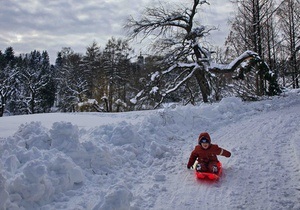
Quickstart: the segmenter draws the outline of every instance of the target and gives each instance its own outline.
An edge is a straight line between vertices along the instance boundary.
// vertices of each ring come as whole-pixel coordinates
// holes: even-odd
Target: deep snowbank
[[[73,114],[69,117],[65,114],[45,114],[37,121],[36,116],[26,117],[26,123],[22,116],[0,118],[0,129],[8,133],[15,130],[14,135],[2,137],[0,145],[0,209],[142,209],[197,209],[200,205],[205,209],[222,209],[225,205],[229,209],[292,209],[299,209],[300,189],[300,152],[300,127],[300,90],[288,93],[283,97],[276,97],[271,100],[244,104],[239,98],[227,98],[216,104],[203,104],[197,107],[191,106],[170,108],[154,111],[112,114],[87,113]],[[224,166],[224,176],[220,182],[210,185],[196,181],[192,171],[186,170],[186,162],[200,132],[210,131],[214,143],[232,151],[233,157],[229,159],[220,158]],[[5,127],[6,120],[11,122]]]

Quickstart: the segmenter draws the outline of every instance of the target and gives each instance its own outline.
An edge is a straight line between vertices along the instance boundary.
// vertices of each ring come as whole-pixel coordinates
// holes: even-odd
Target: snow
[[[210,66],[213,70],[214,68],[224,70],[232,69],[234,65],[236,65],[238,61],[243,60],[251,55],[257,57],[258,57],[257,53],[253,52],[254,51],[247,50],[228,64],[225,64],[211,63]],[[241,63],[241,66],[244,67],[247,65],[247,59],[245,63],[245,61]],[[271,73],[272,75],[272,72]]]
[[[99,104],[98,103],[96,99],[88,99],[87,101],[78,103],[78,106],[81,107],[87,105]]]
[[[300,209],[300,126],[300,89],[263,101],[247,103],[237,98],[226,98],[216,104],[202,104],[198,106],[174,106],[158,110],[121,113],[59,113],[6,117],[0,118],[0,209],[40,209],[44,210],[73,209],[109,210],[116,209],[132,210],[145,209],[163,210],[170,209]],[[193,171],[185,168],[191,152],[196,144],[199,133],[204,131],[210,132],[213,142],[233,153],[230,158],[220,157],[223,167],[224,174],[218,182],[210,183],[197,180]]]
[[[154,94],[158,92],[159,90],[160,89],[156,86],[152,87],[152,88],[150,92],[150,94]]]
[[[144,90],[141,90],[134,98],[130,99],[130,101],[132,104],[136,104],[138,100],[137,98],[141,97],[141,96],[144,92]]]
[[[156,77],[159,77],[159,72],[157,71],[151,75],[151,81],[154,81]]]

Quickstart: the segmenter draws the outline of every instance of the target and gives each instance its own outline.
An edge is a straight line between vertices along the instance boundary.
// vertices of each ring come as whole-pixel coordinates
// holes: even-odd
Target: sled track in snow
[[[232,139],[233,151],[233,158],[226,164],[231,168],[227,171],[228,179],[228,185],[224,186],[227,190],[223,189],[223,193],[228,192],[228,203],[224,206],[230,206],[230,209],[283,209],[299,209],[299,203],[295,201],[300,199],[299,187],[300,179],[299,174],[300,166],[297,162],[298,158],[296,154],[294,145],[295,135],[299,130],[298,126],[295,122],[299,121],[299,114],[295,114],[297,109],[296,107],[294,112],[290,110],[281,111],[276,114],[272,112],[263,114],[266,117],[259,116],[255,116],[240,122],[236,125],[231,125],[228,130],[228,126],[221,131],[227,132],[224,138]],[[285,187],[293,185],[294,189]],[[234,186],[234,190],[230,190],[231,186]],[[266,205],[260,206],[261,202]],[[286,115],[291,115],[287,119]],[[295,196],[295,200],[290,198]]]

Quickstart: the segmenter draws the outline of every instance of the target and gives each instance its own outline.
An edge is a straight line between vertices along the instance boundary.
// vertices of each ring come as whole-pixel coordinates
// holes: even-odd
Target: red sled
[[[220,161],[217,164],[218,169],[218,173],[202,172],[197,171],[195,170],[196,177],[199,179],[205,179],[214,180],[218,180],[222,173],[222,165]]]

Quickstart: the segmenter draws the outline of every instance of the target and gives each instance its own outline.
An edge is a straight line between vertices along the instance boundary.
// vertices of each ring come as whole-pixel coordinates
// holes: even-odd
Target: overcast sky
[[[119,38],[125,38],[125,34],[122,28],[128,16],[138,17],[146,6],[153,4],[157,4],[158,0],[0,0],[0,49],[3,53],[7,47],[12,46],[16,55],[23,53],[29,53],[34,50],[42,51],[47,49],[52,64],[55,60],[58,52],[64,47],[70,47],[76,52],[84,54],[87,46],[91,45],[95,40],[103,50],[108,40],[112,37]],[[211,44],[218,45],[222,45],[229,29],[227,22],[232,10],[232,4],[227,0],[210,0],[210,6],[206,5],[201,7],[205,9],[205,13],[198,11],[203,25],[214,25],[220,29],[211,33],[210,40]],[[160,2],[179,3],[188,5],[193,0],[160,0]],[[136,51],[145,51],[147,47],[139,46]],[[133,48],[136,43],[129,43]]]

